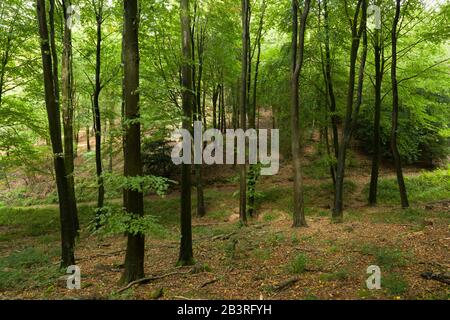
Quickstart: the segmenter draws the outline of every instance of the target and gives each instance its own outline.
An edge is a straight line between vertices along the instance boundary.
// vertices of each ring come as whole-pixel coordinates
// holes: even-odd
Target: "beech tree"
[[[192,88],[193,83],[192,78],[192,70],[191,63],[192,59],[191,38],[191,27],[189,5],[189,0],[180,0],[181,9],[182,56],[183,57],[181,74],[182,88],[182,105],[183,113],[182,128],[192,133],[192,118],[194,103],[194,96]],[[181,238],[178,265],[190,265],[194,263],[192,246],[191,205],[191,165],[184,163],[181,166],[181,214],[180,218],[181,226]]]
[[[123,56],[124,68],[124,142],[124,176],[128,178],[142,177],[141,148],[141,131],[139,101],[139,43],[138,39],[139,17],[138,4],[137,0],[129,0],[124,2]],[[137,233],[128,233],[127,247],[125,261],[125,269],[121,279],[121,283],[127,283],[144,277],[144,260],[145,236],[139,230]],[[136,190],[129,187],[124,190],[124,206],[126,213],[131,215],[133,219],[140,219],[144,214],[143,194],[141,190]]]
[[[70,189],[70,183],[66,171],[66,165],[61,134],[62,132],[61,125],[59,100],[55,86],[55,80],[59,76],[54,73],[56,61],[53,60],[56,55],[54,41],[49,39],[49,30],[47,22],[45,0],[37,0],[36,6],[37,12],[42,60],[45,94],[45,100],[52,148],[54,160],[54,165],[60,212],[61,236],[61,267],[67,267],[75,264],[74,249],[75,251],[76,223],[76,202],[74,198],[74,194]],[[54,1],[50,1],[50,23],[51,33],[54,37]]]
[[[293,227],[302,227],[307,226],[304,211],[303,186],[303,181],[301,165],[300,120],[299,109],[300,105],[299,100],[299,81],[304,59],[304,55],[305,33],[307,20],[310,8],[311,0],[306,0],[301,14],[299,27],[298,15],[299,5],[297,0],[292,0],[292,14],[293,18],[292,29],[292,63],[291,86],[291,109],[292,151],[294,175],[294,200]]]
[[[397,144],[398,127],[399,105],[399,99],[397,75],[397,35],[398,29],[397,29],[401,13],[401,0],[396,0],[396,7],[395,16],[393,22],[391,35],[392,37],[392,62],[391,71],[392,93],[393,98],[392,105],[392,118],[391,141],[391,147],[394,159],[398,184],[401,198],[401,203],[403,208],[409,208],[409,203],[407,195],[406,186],[404,180],[400,156]]]

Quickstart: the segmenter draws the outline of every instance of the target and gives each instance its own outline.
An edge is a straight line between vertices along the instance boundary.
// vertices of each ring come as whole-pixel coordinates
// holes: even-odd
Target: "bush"
[[[143,169],[144,175],[151,175],[163,177],[171,179],[176,178],[175,172],[177,172],[176,167],[173,163],[171,157],[172,146],[165,140],[157,140],[155,141],[149,140],[143,142],[142,149],[142,159]]]

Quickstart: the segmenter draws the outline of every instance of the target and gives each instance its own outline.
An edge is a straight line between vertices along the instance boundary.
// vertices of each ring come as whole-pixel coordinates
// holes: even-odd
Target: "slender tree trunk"
[[[261,57],[261,44],[263,27],[264,23],[265,7],[265,1],[263,1],[262,7],[262,12],[260,17],[258,30],[256,42],[257,56],[255,66],[255,73],[253,79],[253,91],[252,102],[250,111],[249,124],[250,128],[257,129],[256,122],[257,98],[257,89],[259,70],[260,63]],[[248,215],[253,217],[255,210],[255,199],[256,185],[258,177],[258,169],[255,165],[251,165],[249,170],[248,189]]]
[[[86,128],[86,140],[87,148],[87,152],[90,152],[91,151],[90,138],[90,128],[88,125]]]
[[[201,102],[202,92],[203,66],[204,50],[205,32],[204,27],[200,26],[199,30],[197,32],[196,42],[192,41],[194,48],[192,48],[195,52],[195,44],[197,44],[197,53],[199,65],[197,77],[195,114],[194,121],[202,121],[202,106]],[[203,169],[201,164],[197,164],[195,166],[196,187],[197,195],[197,216],[202,217],[206,216],[206,211],[204,201],[203,176]],[[194,38],[194,34],[190,36]]]
[[[72,61],[72,42],[71,31],[67,24],[67,8],[71,5],[70,0],[63,0],[64,31],[63,42],[62,71],[61,70],[62,86],[62,112],[63,120],[64,142],[64,149],[66,173],[69,184],[70,200],[74,203],[70,204],[74,211],[72,212],[73,218],[74,228],[78,234],[79,226],[78,215],[76,201],[74,175],[74,145],[73,120],[74,116],[73,99],[73,84]]]
[[[104,198],[105,192],[103,178],[102,153],[102,122],[99,104],[99,97],[102,89],[101,80],[101,55],[102,35],[103,13],[103,0],[99,0],[98,6],[93,2],[94,9],[96,17],[96,55],[95,76],[95,80],[93,98],[94,126],[96,144],[95,145],[95,153],[96,171],[98,187],[98,192],[96,218],[97,227],[100,227],[99,223],[100,223],[101,210],[104,206]]]
[[[335,192],[335,203],[333,213],[333,221],[338,222],[343,222],[343,201],[345,166],[347,149],[351,139],[353,118],[357,119],[353,109],[354,105],[355,75],[356,77],[356,64],[361,37],[366,27],[367,4],[367,0],[359,0],[352,24],[352,41],[350,62],[349,81],[347,96],[347,100],[346,115],[344,125],[344,131],[339,148],[337,163],[336,185]],[[358,21],[359,13],[363,14],[358,29]]]
[[[66,175],[66,171],[61,134],[61,126],[59,106],[54,85],[54,79],[52,63],[52,59],[45,4],[45,0],[37,0],[37,14],[39,25],[40,45],[42,58],[46,106],[53,154],[57,188],[59,200],[61,231],[61,267],[67,267],[75,264],[74,252],[76,232],[72,213],[76,211],[73,207],[74,202],[70,198],[69,182]]]
[[[242,55],[241,86],[240,109],[240,125],[241,129],[246,130],[246,120],[248,105],[247,89],[248,71],[248,58],[249,48],[248,44],[249,32],[249,0],[241,0],[242,10]],[[247,225],[247,217],[246,213],[247,201],[247,168],[245,163],[239,166],[240,180],[240,221],[242,225]],[[242,149],[241,152],[245,152]]]
[[[392,33],[392,61],[391,74],[392,82],[393,104],[392,119],[391,142],[391,147],[394,159],[401,200],[401,204],[403,208],[408,208],[409,204],[406,187],[404,180],[402,169],[401,159],[398,148],[397,143],[398,128],[399,106],[398,81],[397,78],[397,29],[401,11],[401,0],[396,0],[396,14],[393,22]]]
[[[374,127],[373,145],[374,145],[372,160],[371,181],[370,185],[369,198],[369,205],[373,206],[377,204],[377,191],[378,183],[379,169],[381,158],[380,146],[381,144],[380,132],[381,116],[381,109],[382,99],[381,94],[383,73],[381,61],[381,43],[380,32],[377,28],[374,35],[375,39],[374,47],[376,80],[375,81],[375,104]]]
[[[291,86],[291,131],[292,150],[294,177],[294,200],[293,227],[303,227],[307,226],[304,210],[303,185],[301,162],[300,128],[299,109],[300,105],[299,100],[299,80],[303,64],[304,56],[304,48],[306,24],[310,8],[310,0],[305,0],[303,11],[300,20],[300,29],[298,22],[298,11],[299,9],[298,0],[292,0],[292,7],[293,20],[292,31],[292,63]]]
[[[109,134],[108,145],[109,163],[108,170],[111,174],[113,171],[113,142],[114,136],[112,130],[112,121],[110,118],[109,123]]]
[[[336,99],[334,89],[332,74],[331,49],[330,48],[330,37],[329,16],[327,0],[323,0],[324,5],[325,35],[325,54],[326,58],[325,67],[326,77],[327,91],[329,96],[331,117],[332,131],[332,136],[334,152],[336,159],[338,158],[339,143],[338,124],[339,120],[336,113],[337,109]],[[335,173],[332,174],[335,176]],[[336,170],[336,168],[333,169]]]
[[[213,106],[213,128],[216,129],[217,129],[217,106],[219,94],[219,87],[214,85],[213,92],[212,100]]]
[[[124,145],[124,176],[129,178],[142,176],[140,128],[139,93],[139,45],[138,38],[139,16],[137,0],[128,0],[124,2],[124,31],[123,35],[124,79],[125,86],[124,91],[125,95],[124,100],[125,104],[124,109],[126,124],[125,122]],[[145,238],[142,233],[133,234],[129,232],[125,262],[125,269],[121,281],[123,283],[128,283],[144,276],[144,260]],[[132,215],[134,219],[139,219],[144,215],[143,208],[143,193],[136,190],[126,189],[126,201],[124,205],[127,214]]]
[[[182,69],[182,97],[183,119],[183,129],[192,132],[192,113],[195,102],[194,101],[195,97],[192,89],[193,81],[192,68],[190,64],[192,60],[190,20],[189,0],[181,0],[181,21],[183,62]],[[181,215],[180,219],[181,225],[181,238],[178,265],[192,265],[194,262],[192,246],[191,204],[191,164],[182,164],[181,169]]]

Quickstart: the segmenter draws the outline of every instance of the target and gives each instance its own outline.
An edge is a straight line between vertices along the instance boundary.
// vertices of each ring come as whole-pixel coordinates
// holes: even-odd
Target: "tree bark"
[[[255,73],[253,79],[253,92],[251,108],[250,107],[249,124],[250,128],[256,129],[257,91],[258,77],[261,55],[261,41],[264,22],[265,10],[265,1],[263,1],[262,7],[262,12],[260,17],[258,31],[256,41],[257,56],[255,66]],[[256,186],[258,175],[257,170],[258,170],[255,166],[251,165],[249,170],[248,193],[248,215],[253,217],[255,209],[255,198]]]
[[[103,0],[98,0],[98,8],[95,2],[93,2],[93,7],[96,17],[96,53],[95,76],[93,99],[94,125],[95,137],[95,154],[96,170],[98,189],[97,207],[96,216],[97,227],[100,227],[99,223],[100,223],[101,210],[104,206],[104,197],[105,193],[103,177],[102,154],[102,122],[99,104],[99,97],[102,89],[101,80],[101,55],[102,35],[103,13]]]
[[[54,159],[54,164],[59,203],[61,231],[61,267],[64,268],[75,264],[74,251],[76,232],[74,225],[73,214],[76,210],[72,207],[75,202],[70,200],[69,182],[67,178],[61,133],[60,109],[54,85],[54,78],[52,63],[52,58],[45,5],[45,0],[37,0],[36,5],[39,27],[40,43],[42,59],[44,81],[45,93],[45,98],[52,148]]]
[[[74,116],[73,97],[73,84],[72,61],[72,40],[71,31],[67,24],[68,23],[67,8],[71,5],[70,0],[63,0],[62,5],[63,5],[64,27],[63,45],[62,68],[61,74],[62,82],[62,112],[63,120],[64,142],[64,149],[66,173],[69,184],[70,200],[74,203],[70,204],[74,211],[72,214],[73,217],[74,228],[78,234],[79,226],[78,215],[76,201],[74,175],[74,143],[73,120]]]
[[[355,77],[356,75],[356,64],[361,38],[366,26],[367,6],[367,0],[359,0],[357,6],[352,24],[352,41],[350,62],[349,81],[347,96],[347,100],[346,115],[344,125],[344,131],[339,148],[336,179],[335,197],[335,201],[333,213],[333,220],[336,222],[343,222],[343,201],[345,165],[347,149],[351,139],[353,119],[357,117],[353,110],[354,104]],[[359,27],[358,26],[358,19],[360,11],[362,15]]]
[[[380,32],[377,28],[374,35],[375,41],[374,47],[375,63],[375,73],[376,71],[375,80],[375,99],[374,122],[373,151],[372,160],[371,179],[369,195],[369,205],[374,206],[377,204],[377,193],[378,183],[379,169],[381,158],[380,146],[381,146],[380,130],[381,116],[381,109],[382,99],[381,94],[383,74],[381,59],[381,41]]]
[[[248,96],[247,98],[248,90],[247,86],[248,76],[248,58],[249,48],[248,44],[249,32],[249,7],[250,5],[248,0],[241,0],[242,10],[242,56],[241,85],[240,108],[240,125],[241,129],[246,130],[246,120],[248,105]],[[246,213],[247,201],[247,168],[246,163],[239,165],[240,183],[240,223],[243,225],[247,225],[247,217]],[[241,152],[245,152],[243,149]]]
[[[401,0],[396,0],[396,12],[392,29],[392,63],[391,72],[392,84],[393,104],[392,119],[391,142],[391,147],[394,159],[394,160],[401,199],[401,204],[403,208],[408,208],[409,204],[406,187],[404,180],[402,169],[401,158],[399,152],[397,143],[398,129],[399,103],[397,72],[397,29],[401,11]]]
[[[192,88],[193,82],[193,77],[191,64],[192,60],[190,19],[189,0],[181,0],[181,22],[183,63],[182,66],[182,91],[183,129],[187,130],[192,133],[192,112],[195,104],[194,99],[195,99]],[[181,237],[178,264],[182,266],[194,264],[192,245],[191,199],[191,164],[181,164],[181,215],[180,220],[181,228]]]
[[[137,0],[128,0],[124,2],[124,31],[123,35],[124,79],[124,109],[125,121],[124,144],[124,176],[128,178],[142,176],[140,129],[139,94],[139,50],[138,35],[139,17]],[[121,279],[121,283],[129,283],[133,281],[144,277],[144,260],[145,238],[142,233],[133,234],[129,233],[125,261],[125,269]],[[126,193],[124,206],[127,213],[138,219],[144,215],[143,208],[143,193],[136,190],[126,189],[124,191],[125,195]]]
[[[304,48],[306,24],[310,8],[310,0],[305,0],[303,11],[301,15],[299,29],[298,15],[299,7],[298,0],[292,0],[292,7],[293,22],[292,27],[292,59],[291,82],[291,134],[294,180],[294,200],[293,227],[303,227],[307,226],[304,210],[303,185],[301,162],[300,122],[299,109],[300,105],[299,98],[299,81],[304,59]]]

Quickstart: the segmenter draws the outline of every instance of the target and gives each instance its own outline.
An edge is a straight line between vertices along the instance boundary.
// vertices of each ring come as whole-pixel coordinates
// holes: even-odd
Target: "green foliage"
[[[162,139],[163,140],[144,140],[142,147],[142,157],[143,171],[145,175],[150,175],[163,177],[168,178],[174,178],[176,170],[171,158],[171,153],[172,147],[166,140]]]
[[[48,266],[50,262],[50,257],[46,252],[33,248],[28,248],[23,250],[14,252],[7,256],[0,259],[0,290],[17,289],[21,289],[47,286],[53,283],[59,275],[59,273],[56,267],[50,269]]]
[[[399,267],[407,265],[409,261],[409,259],[407,255],[399,249],[386,247],[380,247],[372,245],[363,245],[361,249],[362,254],[374,256],[375,260],[375,264],[376,264],[385,269],[390,270]]]
[[[100,229],[94,232],[105,236],[109,236],[119,234],[124,234],[128,233],[133,235],[144,234],[150,235],[154,237],[166,237],[166,230],[162,225],[158,223],[158,219],[154,216],[149,215],[145,215],[141,217],[134,214],[128,213],[123,210],[117,210],[117,208],[106,208],[109,210],[103,210],[100,216]]]
[[[348,279],[349,278],[349,274],[348,270],[344,269],[343,269],[336,271],[337,272],[322,274],[320,277],[320,279],[324,281],[344,281]]]
[[[393,295],[400,295],[404,294],[408,291],[409,287],[408,282],[403,278],[401,274],[393,273],[382,277],[381,283],[382,287],[383,288],[387,289],[390,294]]]
[[[290,272],[294,274],[300,274],[304,272],[307,266],[308,261],[308,257],[304,254],[298,254],[290,263],[288,267]]]
[[[423,202],[429,202],[441,199],[446,199],[450,197],[450,169],[440,169],[430,172],[424,172],[417,176],[406,177],[405,181],[410,201],[418,203]],[[397,182],[395,178],[389,179],[380,179],[378,189],[378,195],[380,203],[394,204],[399,203],[400,199]],[[368,184],[365,189],[365,193],[368,194],[369,186]]]

